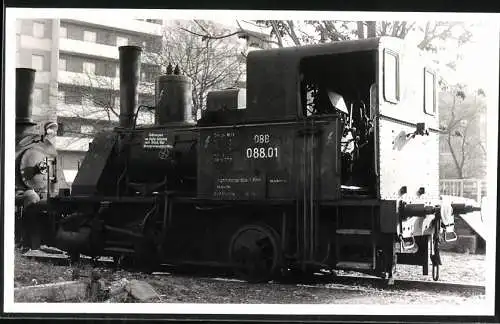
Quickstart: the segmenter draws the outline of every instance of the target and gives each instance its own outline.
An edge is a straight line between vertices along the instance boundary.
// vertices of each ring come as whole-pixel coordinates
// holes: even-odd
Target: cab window
[[[384,83],[384,97],[386,101],[393,103],[397,103],[399,100],[399,58],[397,53],[388,50],[384,50],[384,59],[383,63],[384,71],[383,69]]]
[[[436,77],[434,73],[428,69],[424,69],[424,112],[430,115],[435,115],[436,109],[435,93],[436,91]]]

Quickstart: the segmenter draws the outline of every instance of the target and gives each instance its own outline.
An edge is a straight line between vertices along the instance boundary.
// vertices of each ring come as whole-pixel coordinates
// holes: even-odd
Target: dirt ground
[[[431,304],[437,302],[458,305],[466,303],[476,304],[485,299],[484,295],[473,295],[467,294],[455,295],[417,291],[387,290],[363,286],[349,286],[332,283],[328,284],[303,285],[270,283],[266,284],[250,284],[234,279],[199,277],[183,274],[161,273],[147,274],[117,270],[111,267],[99,267],[103,279],[110,282],[125,278],[129,280],[134,279],[144,280],[153,286],[161,296],[161,302],[170,303],[207,303],[284,304],[288,303],[297,304],[358,304],[362,303],[373,304]],[[72,280],[72,272],[71,267],[28,258],[16,250],[15,259],[15,287],[66,281]],[[446,252],[442,256],[443,265],[440,270],[442,281],[476,284],[484,284],[484,255],[470,255]],[[432,280],[430,276],[425,277],[421,275],[421,268],[412,266],[400,265],[398,269],[398,278],[407,279]],[[89,264],[83,266],[83,273],[93,267]]]

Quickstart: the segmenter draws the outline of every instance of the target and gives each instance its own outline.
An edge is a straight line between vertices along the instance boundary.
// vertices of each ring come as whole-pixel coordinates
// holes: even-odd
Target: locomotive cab
[[[319,55],[303,58],[300,64],[300,113],[304,119],[312,119],[331,114],[336,115],[340,120],[340,126],[342,130],[340,142],[341,172],[341,190],[346,193],[362,193],[375,197],[376,189],[374,154],[374,130],[370,112],[374,110],[369,104],[375,104],[370,97],[370,90],[376,83],[376,51],[365,50],[352,53],[342,53],[330,55]]]

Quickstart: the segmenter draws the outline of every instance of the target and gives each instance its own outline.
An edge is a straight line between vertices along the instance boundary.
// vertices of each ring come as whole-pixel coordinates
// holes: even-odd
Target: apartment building
[[[143,47],[139,93],[139,104],[152,104],[154,100],[154,81],[161,71],[154,53],[159,53],[162,45],[162,21],[153,19],[110,21],[90,17],[84,20],[68,19],[18,19],[16,28],[17,48],[17,66],[37,69],[35,81],[33,115],[34,120],[40,123],[39,127],[48,120],[58,121],[59,129],[56,144],[59,154],[59,166],[63,168],[67,179],[71,182],[94,134],[101,129],[112,126],[118,121],[119,107],[119,46],[128,45],[137,45]]]

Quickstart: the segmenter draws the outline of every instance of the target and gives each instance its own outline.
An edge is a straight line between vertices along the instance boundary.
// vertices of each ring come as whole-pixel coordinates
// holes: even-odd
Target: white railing
[[[58,70],[58,80],[60,83],[83,86],[94,88],[98,88],[120,90],[120,79],[118,78],[109,77],[93,75],[89,75],[85,73],[80,73],[74,72],[64,71]],[[138,92],[148,94],[154,94],[154,83],[150,82],[139,82]]]
[[[91,56],[103,57],[111,59],[118,60],[119,54],[118,47],[101,44],[98,43],[88,42],[66,38],[61,38],[59,41],[59,47],[60,51],[74,53],[82,54],[86,55]]]
[[[476,201],[480,202],[483,197],[487,195],[487,181],[480,179],[440,179],[440,192],[442,195],[446,195],[463,197],[476,200]]]
[[[59,102],[57,105],[57,116],[60,117],[79,118],[97,120],[105,121],[118,122],[120,117],[111,112],[108,114],[106,108],[89,105],[67,104]],[[145,111],[140,111],[137,117],[137,125],[150,125],[154,124],[154,113],[149,112]],[[119,113],[119,105],[115,105],[115,111]]]
[[[119,121],[119,117],[114,114],[115,113],[110,112],[109,117],[106,108],[89,105],[77,104],[69,104],[58,102],[57,107],[57,114],[59,117],[82,118],[86,119],[105,120],[110,120],[115,122]],[[119,112],[119,106],[115,107],[117,112]]]

